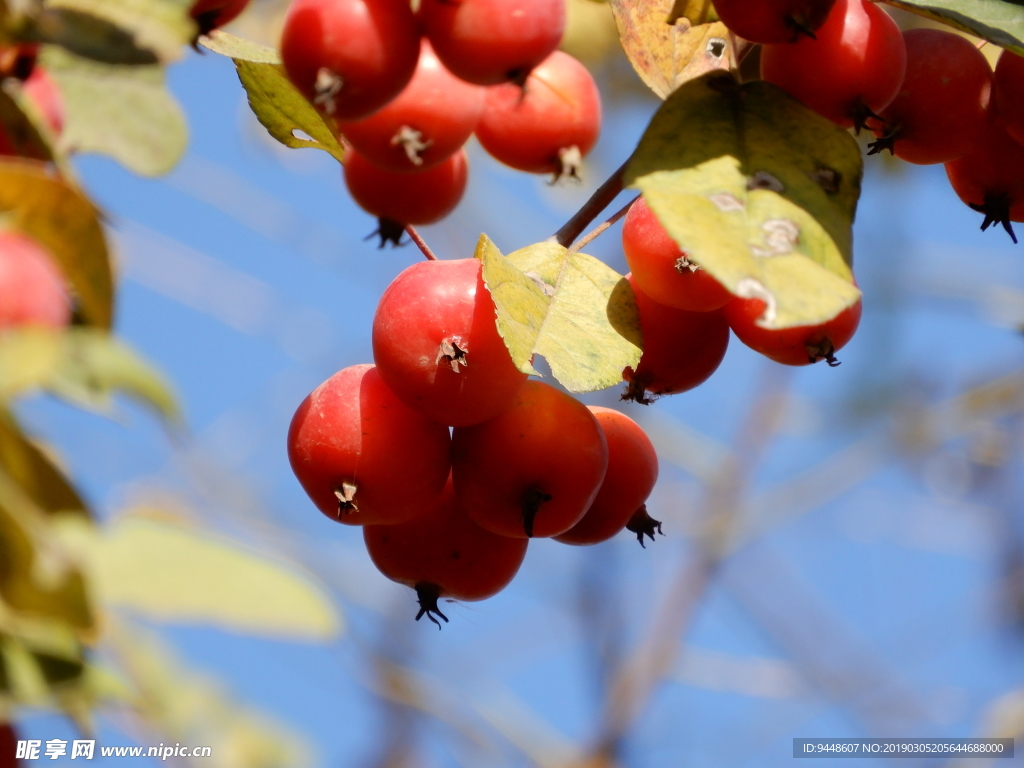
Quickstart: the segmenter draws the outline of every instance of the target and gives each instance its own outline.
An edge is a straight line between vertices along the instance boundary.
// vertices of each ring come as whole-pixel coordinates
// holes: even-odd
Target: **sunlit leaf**
[[[246,39],[235,36],[222,30],[214,30],[208,35],[204,35],[199,38],[199,42],[203,47],[221,55],[237,60],[269,64],[280,64],[281,60],[278,52],[274,49]]]
[[[276,140],[289,147],[296,148],[317,148],[329,153],[341,162],[344,158],[344,150],[331,130],[320,115],[307,100],[292,84],[279,65],[235,59],[235,63],[239,78],[247,93],[249,104],[258,120]],[[297,132],[306,135],[301,137]]]
[[[56,259],[78,298],[82,315],[95,325],[109,328],[112,318],[113,284],[107,245],[97,210],[89,200],[72,186],[49,173],[44,165],[28,161],[4,158],[0,160],[0,215],[6,214],[4,224],[25,232],[46,247]]]
[[[804,107],[775,86],[759,81],[739,86],[730,75],[712,74],[682,86],[662,107],[651,122],[626,172],[626,183],[640,189],[656,216],[689,257],[738,295],[760,297],[769,305],[761,324],[777,329],[826,321],[857,301],[860,293],[852,283],[852,224],[860,191],[862,164],[859,148],[850,134]]]
[[[891,5],[945,23],[994,43],[1001,47],[1013,49],[1018,55],[1024,56],[1024,4],[999,0],[929,0],[925,3],[918,0],[883,0]]]
[[[127,346],[102,330],[83,328],[72,328],[62,332],[41,328],[27,328],[0,333],[0,401],[36,389],[43,389],[80,405],[101,410],[109,410],[113,393],[126,394],[156,409],[164,418],[173,421],[179,416],[174,396],[162,377]]]
[[[674,0],[673,7],[668,19],[673,22],[680,18],[685,18],[693,25],[704,24],[720,20],[713,5],[712,0]]]
[[[714,70],[728,70],[734,65],[734,59],[728,31],[724,25],[718,22],[694,26],[682,11],[677,0],[610,0],[622,45],[631,63],[645,84],[663,99],[685,82]]]
[[[159,66],[129,66],[105,64],[75,56],[58,47],[46,46],[39,57],[60,90],[66,120],[58,143],[64,151],[84,153],[94,152],[109,155],[139,175],[156,176],[169,172],[186,150],[188,136],[183,112],[166,87],[163,68]]]
[[[572,392],[593,391],[620,383],[623,368],[637,365],[641,350],[641,338],[634,295],[626,280],[600,261],[588,255],[570,252],[562,246],[549,242],[536,244],[504,257],[487,237],[482,235],[475,256],[482,260],[484,280],[495,302],[498,312],[497,324],[516,365],[522,372],[535,373],[531,361],[535,353],[544,356],[557,380]]]
[[[151,619],[166,622],[203,623],[238,632],[326,642],[340,633],[343,619],[324,590],[296,570],[234,542],[175,522],[130,515],[110,525],[92,545],[92,571],[97,599],[101,605],[128,608]]]
[[[184,45],[188,44],[196,34],[196,26],[187,12],[195,0],[48,0],[47,5],[52,8],[69,9],[104,19],[130,34],[139,48],[152,50],[161,61],[172,61],[180,57]],[[72,50],[84,51],[71,45]]]

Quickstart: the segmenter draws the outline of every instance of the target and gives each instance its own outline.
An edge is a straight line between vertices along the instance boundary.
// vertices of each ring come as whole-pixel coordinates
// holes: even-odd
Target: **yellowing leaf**
[[[196,26],[187,12],[195,0],[48,0],[47,7],[66,9],[98,17],[129,33],[138,47],[151,50],[161,61],[172,61],[180,57],[183,46],[190,42],[196,33]],[[85,28],[81,34],[89,34],[91,30]]]
[[[685,82],[715,70],[729,70],[735,63],[728,30],[721,22],[693,25],[685,12],[699,0],[694,0],[680,8],[678,0],[610,0],[622,45],[631,63],[645,84],[663,99]]]
[[[780,328],[823,322],[857,301],[860,293],[852,283],[852,226],[863,168],[858,146],[850,134],[804,107],[779,89],[761,81],[739,86],[730,75],[712,74],[686,84],[668,99],[652,120],[626,171],[626,183],[639,188],[657,217],[688,256],[737,295],[762,297],[769,306],[761,322],[765,327]]]
[[[54,4],[40,9],[25,20],[25,24],[19,31],[19,38],[41,43],[57,45],[77,55],[109,64],[136,65],[157,63],[159,59],[156,53],[148,48],[139,46],[135,35],[107,19],[72,7],[62,8]],[[175,55],[180,46],[175,45],[168,53]]]
[[[158,176],[171,170],[184,153],[188,139],[185,119],[181,109],[166,87],[163,68],[157,65],[131,66],[100,63],[76,56],[54,46],[45,46],[40,59],[60,90],[65,113],[65,124],[59,140],[59,147],[70,152],[105,154],[117,160],[130,170],[143,176]]]
[[[75,327],[62,332],[41,328],[10,330],[0,334],[0,401],[37,388],[42,388],[82,406],[103,410],[110,409],[110,397],[115,392],[121,392],[153,407],[166,419],[176,421],[179,416],[174,397],[164,379],[128,347],[105,332],[94,329]]]
[[[92,546],[92,574],[99,604],[127,608],[158,621],[208,624],[239,632],[316,641],[331,641],[342,629],[342,618],[327,594],[310,579],[264,555],[246,549],[237,543],[173,522],[132,516],[115,521]]]
[[[711,0],[675,0],[669,19],[671,23],[680,18],[685,18],[694,26],[712,22],[720,20]]]
[[[279,65],[234,59],[239,78],[247,93],[249,104],[258,120],[276,140],[289,147],[296,148],[316,148],[328,152],[340,162],[344,160],[344,150],[324,120],[308,101],[292,84]],[[296,134],[297,130],[310,138],[304,138]]]
[[[281,60],[278,52],[274,49],[246,39],[238,37],[219,29],[211,31],[209,35],[200,36],[199,43],[204,47],[218,54],[237,60],[243,60],[257,63],[280,64]]]
[[[550,242],[539,243],[504,257],[487,237],[482,235],[475,256],[482,260],[484,280],[496,304],[498,328],[519,370],[536,374],[531,363],[534,353],[543,355],[556,379],[572,392],[593,391],[620,383],[623,368],[637,365],[642,348],[635,298],[627,281],[600,261]]]
[[[72,186],[50,174],[44,165],[30,161],[0,158],[0,213],[9,215],[8,225],[24,232],[45,246],[56,259],[78,298],[82,315],[93,324],[107,329],[112,320],[113,283],[106,242],[97,211],[91,202]]]
[[[1024,5],[1014,0],[1007,2],[1003,0],[884,0],[888,4],[949,25],[987,40],[1001,47],[1010,49],[1024,57]]]

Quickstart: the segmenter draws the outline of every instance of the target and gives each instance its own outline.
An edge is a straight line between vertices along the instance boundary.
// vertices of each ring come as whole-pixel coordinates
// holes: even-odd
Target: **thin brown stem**
[[[437,260],[436,256],[429,247],[415,228],[411,225],[406,225],[405,230],[408,235],[417,246],[428,261],[429,260]]]
[[[578,252],[599,236],[627,214],[629,210],[635,202],[641,198],[641,195],[637,195],[625,205],[604,222],[593,229],[570,246],[568,250],[571,252]]]
[[[628,158],[593,194],[577,213],[548,240],[568,247],[584,230],[612,201],[622,191],[625,171],[629,161]]]

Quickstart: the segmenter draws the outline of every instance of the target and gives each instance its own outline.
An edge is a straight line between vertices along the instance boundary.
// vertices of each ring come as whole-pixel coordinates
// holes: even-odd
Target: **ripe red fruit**
[[[960,35],[936,29],[918,28],[903,32],[907,53],[907,68],[904,81],[894,101],[879,114],[884,124],[872,130],[879,139],[871,144],[870,155],[886,149],[912,164],[933,164],[953,160],[973,150],[984,132],[992,82],[992,72],[987,60],[977,48]]]
[[[23,84],[25,94],[36,106],[54,137],[58,137],[63,130],[64,122],[64,108],[60,92],[55,82],[41,66],[37,66]]]
[[[459,502],[475,522],[493,533],[511,537],[549,537],[563,533],[576,524],[590,506],[604,478],[608,461],[607,443],[595,417],[582,403],[549,385],[536,381],[527,381],[520,389],[512,407],[490,420],[474,426],[455,428],[453,436],[453,480]]]
[[[518,170],[533,173],[554,173],[557,179],[566,176],[578,177],[579,164],[596,143],[601,128],[601,104],[598,89],[587,69],[573,57],[560,51],[555,51],[531,72],[523,87],[510,82],[487,89],[486,107],[476,129],[476,135],[487,152],[500,161]]]
[[[248,5],[249,0],[196,0],[189,13],[198,25],[200,34],[206,34],[229,23],[241,14]]]
[[[899,27],[880,7],[867,0],[837,0],[826,21],[816,32],[816,40],[806,36],[793,43],[764,46],[761,56],[761,74],[764,79],[782,88],[811,108],[842,127],[864,127],[866,119],[883,109],[894,99],[903,81],[906,65],[906,50]]]
[[[424,29],[442,62],[457,76],[471,83],[487,85],[509,81],[521,83],[532,69],[554,51],[562,37],[565,25],[565,0],[422,0],[419,16]]]
[[[18,736],[13,726],[9,723],[2,723],[0,726],[0,768],[18,768],[20,762],[17,758],[17,746]]]
[[[344,178],[352,197],[362,208],[380,219],[381,245],[390,240],[397,244],[406,224],[416,225],[433,223],[447,216],[460,201],[466,186],[468,167],[465,151],[460,150],[435,167],[416,173],[395,173],[378,168],[355,151],[347,152],[344,166]]]
[[[424,38],[416,72],[407,87],[389,103],[369,117],[353,122],[339,122],[338,127],[346,140],[363,156],[377,166],[397,173],[424,170],[434,166],[446,159],[464,145],[476,127],[484,108],[485,93],[483,88],[469,84],[452,75],[441,63],[434,53],[428,41]]]
[[[450,470],[450,431],[444,426],[431,421],[406,406],[385,386],[373,365],[357,365],[341,370],[318,387],[301,403],[292,420],[288,435],[288,454],[293,472],[315,505],[332,520],[352,525],[400,523],[416,517],[438,500]]]
[[[600,425],[608,445],[608,468],[603,482],[593,502],[581,520],[566,532],[554,537],[559,542],[577,545],[595,544],[609,539],[622,530],[647,499],[654,487],[658,474],[658,459],[653,445],[643,429],[627,416],[616,410],[595,406],[588,406]]]
[[[1008,50],[1004,50],[1000,56],[995,70],[992,99],[994,109],[1002,121],[1007,133],[1018,142],[1024,144],[1024,57],[1019,56]]]
[[[1024,145],[1013,140],[998,119],[990,116],[985,132],[977,148],[970,154],[945,164],[948,178],[955,192],[966,205],[986,215],[980,229],[985,230],[994,223],[1001,224],[1016,244],[1017,240],[1010,222],[1024,222]]]
[[[471,520],[457,503],[453,485],[449,480],[439,501],[414,520],[396,525],[369,525],[364,528],[364,541],[373,563],[386,577],[416,590],[420,606],[416,621],[425,615],[437,624],[434,614],[448,621],[436,604],[439,597],[468,601],[483,600],[498,593],[511,582],[525,557],[528,541],[498,535],[485,530]]]
[[[732,297],[728,290],[704,270],[690,261],[660,223],[644,199],[640,198],[633,203],[625,217],[622,232],[623,250],[634,281],[647,296],[662,305],[696,312],[708,312],[723,307]]]
[[[692,389],[707,380],[723,361],[729,340],[729,329],[722,311],[694,312],[672,308],[656,302],[639,289],[631,273],[627,277],[635,293],[644,345],[643,353],[636,369],[628,366],[623,372],[623,379],[629,383],[621,399],[647,404],[653,401],[649,395],[659,396],[679,393]]]
[[[411,79],[419,56],[419,32],[408,0],[293,0],[285,20],[280,49],[283,65],[293,84],[327,115],[339,119],[360,119],[382,107],[401,91]]]
[[[820,324],[776,330],[763,328],[756,323],[762,317],[767,305],[762,299],[737,297],[726,306],[724,311],[732,330],[745,345],[773,360],[786,365],[801,366],[826,360],[831,367],[839,365],[834,353],[845,346],[853,336],[859,324],[862,312],[862,304],[860,299],[853,305],[845,309],[832,319]]]
[[[479,259],[420,261],[400,273],[381,297],[373,323],[373,355],[381,378],[404,403],[433,420],[451,426],[466,426],[488,420],[509,407],[528,376],[517,370],[496,327],[496,307],[483,282]]]
[[[71,308],[65,281],[52,257],[34,240],[24,235],[10,231],[0,232],[0,329],[32,324],[56,328],[65,327],[70,320]]]
[[[813,38],[816,31],[825,21],[836,0],[716,0],[714,7],[721,21],[735,34],[749,41],[759,43],[786,43],[795,42],[801,34]]]

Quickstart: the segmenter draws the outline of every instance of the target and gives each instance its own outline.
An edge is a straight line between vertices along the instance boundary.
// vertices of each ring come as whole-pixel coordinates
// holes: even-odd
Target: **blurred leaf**
[[[79,405],[103,411],[111,409],[110,397],[115,392],[121,392],[153,407],[168,421],[177,421],[179,414],[174,397],[164,379],[128,347],[105,332],[94,329],[74,327],[64,331],[36,328],[13,329],[0,334],[0,400],[7,399],[32,389],[41,388]]]
[[[31,236],[50,251],[74,290],[84,317],[93,324],[107,329],[112,321],[113,286],[110,263],[104,234],[97,210],[89,200],[66,182],[51,175],[44,165],[29,161],[6,158],[0,160],[0,214],[9,214],[9,225]]]
[[[109,526],[92,546],[92,574],[98,601],[105,605],[128,608],[157,621],[203,623],[242,633],[315,641],[331,641],[342,629],[342,619],[328,595],[306,577],[260,553],[246,549],[242,545],[174,522],[126,516]]]
[[[667,20],[672,23],[681,18],[685,18],[694,26],[718,21],[719,19],[711,0],[676,0]]]
[[[65,151],[82,153],[93,152],[109,155],[133,172],[146,176],[158,176],[171,170],[185,152],[188,139],[186,123],[180,107],[166,87],[161,66],[124,66],[99,63],[75,56],[55,46],[45,46],[40,57],[41,62],[59,87],[65,114],[65,121],[59,144]]]
[[[291,148],[317,148],[329,153],[341,163],[344,158],[344,150],[335,137],[334,133],[321,116],[308,101],[292,84],[279,65],[234,59],[239,78],[247,93],[249,104],[258,120],[276,140]],[[304,133],[309,139],[297,137],[296,130]]]
[[[481,236],[475,256],[482,260],[484,280],[496,304],[498,328],[519,370],[535,374],[531,361],[534,352],[544,356],[557,380],[571,392],[588,392],[621,383],[623,367],[637,365],[641,351],[641,340],[635,298],[627,281],[600,261],[549,242],[539,243],[504,257],[486,236]]]
[[[1024,6],[1021,2],[998,0],[928,0],[924,2],[912,0],[883,0],[888,4],[952,26],[987,40],[1001,47],[1010,48],[1019,55],[1024,56]]]
[[[48,691],[45,679],[33,656],[24,645],[12,638],[0,635],[0,660],[5,670],[6,688],[12,698],[23,705],[43,705],[47,702]]]
[[[760,297],[769,305],[761,325],[778,329],[826,321],[857,301],[860,294],[852,282],[852,224],[860,191],[862,165],[859,147],[851,135],[798,103],[775,86],[759,81],[739,86],[730,75],[712,74],[684,85],[659,109],[641,140],[626,172],[626,183],[640,189],[654,213],[687,255],[737,295]]]
[[[160,61],[173,61],[181,56],[183,46],[191,42],[197,30],[188,12],[194,0],[48,0],[47,6],[52,9],[67,9],[103,19],[130,34],[139,48],[152,50]],[[81,39],[88,39],[96,33],[92,28],[84,27],[77,33]],[[85,44],[72,44],[66,47],[79,53],[84,53]]]
[[[208,35],[204,35],[199,38],[199,43],[204,47],[218,54],[237,60],[276,65],[281,63],[280,55],[275,49],[236,36],[221,30],[214,30]]]
[[[44,512],[69,512],[89,516],[86,506],[66,477],[35,444],[25,437],[11,414],[4,408],[0,407],[0,466]]]
[[[53,157],[46,141],[37,129],[31,119],[11,95],[0,89],[0,130],[2,134],[0,145],[6,144],[2,152],[42,161],[48,161]]]
[[[687,17],[678,15],[679,0],[610,0],[622,45],[631,63],[645,84],[663,99],[685,82],[715,70],[729,70],[733,65],[734,58],[727,28],[719,22],[694,27]]]
[[[134,35],[106,19],[95,15],[70,8],[47,8],[42,9],[27,20],[27,25],[19,31],[19,37],[30,41],[59,45],[75,54],[96,61],[112,64],[135,65],[156,64],[159,59],[153,51],[139,46]]]

